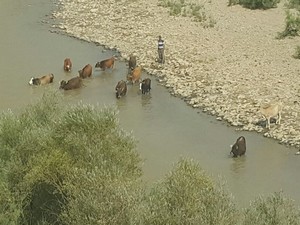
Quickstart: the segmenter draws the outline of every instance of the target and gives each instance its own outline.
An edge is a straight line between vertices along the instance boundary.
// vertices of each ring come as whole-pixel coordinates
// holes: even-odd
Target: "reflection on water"
[[[246,168],[246,160],[247,156],[245,154],[244,156],[233,158],[231,159],[230,170],[231,170],[233,175],[236,176],[241,176],[245,170]]]
[[[141,94],[141,103],[142,107],[146,110],[151,110],[152,108],[151,100],[152,98],[151,93],[147,94],[144,94],[146,95]]]

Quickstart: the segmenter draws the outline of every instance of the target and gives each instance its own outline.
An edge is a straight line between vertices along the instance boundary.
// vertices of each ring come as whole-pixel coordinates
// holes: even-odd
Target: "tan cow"
[[[113,55],[113,57],[106,59],[96,63],[95,68],[99,68],[103,70],[108,69],[108,68],[113,69],[115,61],[115,57]]]
[[[53,82],[54,76],[52,73],[50,74],[48,74],[41,77],[40,78],[36,78],[32,77],[29,82],[30,85],[43,85],[48,84]]]
[[[279,103],[275,103],[263,106],[260,109],[260,111],[263,116],[266,120],[266,128],[269,128],[270,130],[270,122],[271,118],[277,117],[276,120],[276,124],[280,124],[282,108],[282,104],[280,101]]]
[[[134,68],[132,72],[127,76],[127,80],[132,82],[132,84],[133,84],[140,81],[141,74],[142,70],[142,68],[143,67],[139,66],[135,68]]]

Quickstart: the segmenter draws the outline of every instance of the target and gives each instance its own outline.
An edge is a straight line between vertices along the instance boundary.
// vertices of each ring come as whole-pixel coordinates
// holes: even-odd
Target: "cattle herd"
[[[129,59],[128,65],[128,73],[126,77],[126,81],[120,80],[117,84],[115,88],[117,98],[121,98],[121,97],[126,95],[127,89],[127,84],[131,83],[132,84],[139,83],[142,94],[146,94],[150,92],[151,88],[151,79],[148,78],[141,80],[142,68],[141,66],[137,66],[136,61],[136,56],[131,55]],[[79,75],[74,77],[67,81],[61,80],[59,89],[68,90],[76,89],[82,87],[83,81],[81,80],[91,77],[93,68],[91,64],[88,64],[78,71]],[[29,82],[30,85],[43,85],[48,84],[53,82],[54,76],[53,74],[48,74],[41,77],[36,78],[32,77]],[[114,69],[115,60],[116,60],[115,56],[110,57],[112,58],[105,59],[101,61],[96,63],[95,68],[98,68],[102,70],[110,69]],[[66,58],[64,61],[63,66],[64,71],[69,72],[72,70],[72,62],[70,58]]]
[[[144,94],[150,93],[151,87],[151,79],[148,78],[141,80],[142,67],[137,65],[135,56],[131,55],[128,62],[128,72],[126,77],[126,81],[122,80],[118,81],[115,88],[116,98],[120,98],[126,95],[127,91],[127,84],[131,83],[132,84],[139,83],[140,91]],[[69,81],[61,80],[59,88],[65,90],[70,90],[80,88],[83,84],[83,80],[92,76],[92,65],[88,64],[78,71],[79,75],[68,80]],[[280,124],[282,107],[282,103],[274,103],[260,108],[260,112],[265,119],[266,128],[270,129],[271,118],[276,118],[276,124]],[[231,151],[230,154],[233,154],[233,157],[236,157],[244,155],[246,151],[246,142],[245,137],[241,136],[236,141],[231,147]],[[53,82],[54,76],[53,74],[47,74],[47,75],[37,78],[32,77],[29,82],[30,85],[43,85],[48,84]],[[96,63],[95,68],[98,68],[102,70],[110,69],[114,68],[116,58],[113,55],[111,58],[105,59],[101,61]],[[63,66],[64,71],[69,72],[72,70],[72,63],[70,58],[65,58]]]

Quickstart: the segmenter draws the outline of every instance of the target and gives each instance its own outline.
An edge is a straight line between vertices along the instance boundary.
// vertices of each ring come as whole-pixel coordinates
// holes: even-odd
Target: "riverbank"
[[[52,15],[60,22],[52,27],[61,29],[69,35],[89,41],[98,43],[121,52],[123,58],[127,59],[129,54],[135,54],[139,65],[143,66],[144,70],[153,75],[176,96],[183,98],[192,107],[199,108],[208,113],[215,115],[218,120],[223,120],[236,127],[243,130],[254,130],[288,145],[299,147],[300,143],[300,104],[299,74],[300,70],[300,61],[292,57],[295,51],[299,38],[279,40],[275,38],[278,32],[283,31],[285,16],[283,3],[276,8],[264,11],[243,9],[240,5],[228,7],[227,0],[215,0],[205,4],[205,11],[212,17],[216,23],[213,28],[205,28],[202,24],[187,17],[174,17],[169,15],[167,8],[158,6],[158,0],[141,1],[119,0],[108,0],[100,6],[97,0],[60,0],[59,10]],[[280,101],[284,104],[281,125],[272,124],[271,129],[268,130],[257,124],[262,118],[258,111],[261,104],[274,101]],[[162,36],[166,43],[166,62],[163,66],[155,62],[157,57],[157,40],[158,34]]]

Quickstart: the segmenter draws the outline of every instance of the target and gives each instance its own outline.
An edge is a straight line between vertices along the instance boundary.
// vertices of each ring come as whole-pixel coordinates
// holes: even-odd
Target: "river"
[[[229,191],[233,193],[236,202],[242,206],[246,206],[259,195],[266,195],[276,191],[280,191],[295,200],[297,205],[300,205],[300,183],[297,179],[300,168],[300,156],[295,155],[296,149],[286,147],[273,140],[264,137],[260,134],[249,132],[240,132],[213,117],[203,113],[186,105],[184,101],[169,94],[168,90],[157,83],[154,78],[144,73],[141,77],[150,77],[152,81],[151,95],[141,95],[138,85],[129,86],[127,95],[119,100],[115,98],[114,88],[118,80],[125,79],[127,68],[125,62],[117,61],[114,70],[102,71],[93,69],[93,77],[85,81],[85,87],[78,90],[65,92],[64,97],[66,102],[71,103],[81,102],[116,107],[119,111],[118,116],[122,127],[127,131],[132,132],[137,142],[137,149],[144,161],[143,166],[145,181],[151,184],[160,180],[181,157],[193,158],[211,175],[215,178],[220,177],[226,181]],[[9,108],[16,111],[41,97],[43,93],[59,86],[59,82],[63,79],[67,80],[77,75],[77,71],[89,63],[94,66],[96,62],[112,56],[113,52],[104,50],[101,46],[57,33],[51,32],[51,12],[55,7],[54,1],[38,0],[0,0],[0,29],[2,35],[0,41],[0,108],[3,112]],[[235,159],[229,157],[230,145],[241,135],[246,136],[247,146],[246,156]],[[27,84],[31,76],[40,76],[48,73],[54,73],[54,83],[47,86],[33,87]],[[63,59],[70,56],[73,63],[73,69],[71,73],[64,73],[63,68]]]

